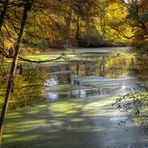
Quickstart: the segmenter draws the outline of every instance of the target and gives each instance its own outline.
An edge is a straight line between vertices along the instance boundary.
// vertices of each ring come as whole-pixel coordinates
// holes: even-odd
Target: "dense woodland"
[[[5,1],[1,1],[0,7],[1,12],[0,21],[1,34],[0,39],[1,44],[0,45],[1,54],[8,55],[9,49],[14,49],[15,47],[17,38],[21,29],[21,25],[23,17],[23,10],[27,11],[27,19],[25,23],[25,30],[23,31],[23,35],[21,48],[21,53],[25,53],[25,50],[44,51],[52,49],[56,49],[76,47],[99,47],[103,46],[126,45],[129,43],[135,44],[140,41],[143,42],[139,44],[145,44],[147,36],[147,18],[148,20],[146,0],[136,1],[131,1],[127,2],[122,0],[86,0],[88,1],[80,0],[71,1],[69,0],[61,0],[51,1],[45,0],[23,1],[7,0]]]
[[[137,60],[139,55],[146,59],[147,59],[148,47],[148,9],[147,0],[1,0],[0,3],[0,61],[3,62],[8,58],[12,59],[12,64],[8,80],[8,84],[5,99],[2,110],[1,114],[0,125],[0,140],[2,135],[4,120],[8,105],[9,99],[13,86],[13,82],[17,66],[18,59],[24,60],[21,56],[28,54],[32,54],[46,52],[50,54],[49,50],[50,51],[62,49],[68,49],[80,47],[99,47],[122,46],[132,46],[133,51],[137,53]]]

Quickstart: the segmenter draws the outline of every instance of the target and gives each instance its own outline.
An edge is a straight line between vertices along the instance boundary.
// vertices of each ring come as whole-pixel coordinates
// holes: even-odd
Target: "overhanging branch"
[[[19,55],[19,60],[27,62],[36,63],[42,63],[49,62],[56,61],[60,59],[62,59],[66,60],[66,57],[63,56],[65,56],[63,52],[59,57],[53,59],[47,60],[39,60],[41,61],[35,60],[31,60],[24,58],[20,56]]]
[[[110,27],[118,32],[121,36],[125,38],[130,39],[136,36],[134,36],[134,35],[129,37],[124,34],[123,32],[114,26],[112,25],[110,25]]]

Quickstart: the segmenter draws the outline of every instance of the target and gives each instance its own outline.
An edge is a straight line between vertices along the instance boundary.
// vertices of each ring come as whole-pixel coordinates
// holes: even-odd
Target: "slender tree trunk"
[[[65,38],[65,47],[67,50],[70,46],[70,42],[71,32],[71,22],[72,12],[71,9],[69,13],[67,13],[69,14],[64,17],[65,21],[65,25],[66,29],[64,40]]]
[[[86,28],[87,40],[87,45],[85,46],[89,47],[90,43],[90,39],[91,31],[90,21],[90,17],[88,16],[86,16],[85,19]]]
[[[15,50],[15,54],[13,58],[13,61],[11,67],[8,83],[7,87],[6,94],[2,109],[0,120],[0,145],[1,147],[2,135],[3,129],[5,116],[6,114],[9,102],[9,99],[11,92],[13,84],[13,80],[14,78],[17,65],[17,62],[20,49],[20,46],[23,34],[26,23],[28,12],[30,9],[29,10],[29,5],[27,4],[31,4],[27,1],[26,1],[23,12],[23,18],[22,16],[21,26],[18,38],[16,43]]]
[[[76,40],[79,46],[80,42],[80,16],[79,11],[77,15],[76,30],[77,28],[76,33]]]
[[[101,14],[101,28],[102,34],[101,39],[104,40],[106,31],[105,28],[105,21],[106,23],[105,18],[105,13],[103,11]]]
[[[70,11],[68,14],[68,16],[65,16],[65,23],[67,30],[66,35],[66,39],[70,39],[71,35],[71,28],[72,14],[72,10],[68,10]]]
[[[6,0],[2,3],[4,3],[3,6],[3,10],[0,15],[0,31],[3,24],[4,19],[8,6],[9,0]]]

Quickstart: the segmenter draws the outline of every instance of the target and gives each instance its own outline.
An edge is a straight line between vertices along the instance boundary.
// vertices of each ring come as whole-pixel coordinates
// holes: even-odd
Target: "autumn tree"
[[[22,18],[21,23],[20,29],[17,40],[16,39],[15,52],[12,63],[10,73],[7,87],[6,94],[3,105],[0,119],[0,143],[1,145],[2,135],[3,129],[5,116],[7,111],[9,100],[11,92],[13,86],[13,82],[14,78],[17,65],[18,58],[20,49],[21,42],[23,35],[27,19],[28,15],[28,13],[31,9],[32,5],[34,1],[32,0],[25,0],[24,3]]]
[[[147,12],[148,8],[147,1],[145,0],[134,0],[126,2],[122,0],[121,1],[126,8],[127,6],[128,11],[127,18],[126,16],[127,21],[132,28],[132,30],[134,34],[132,38],[132,45],[136,46],[136,48],[134,48],[135,51],[141,53],[147,53],[147,49],[148,41],[147,43],[148,35],[148,14]]]

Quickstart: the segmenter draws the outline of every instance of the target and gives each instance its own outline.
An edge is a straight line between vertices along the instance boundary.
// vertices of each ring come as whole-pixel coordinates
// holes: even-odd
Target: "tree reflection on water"
[[[134,92],[137,88],[138,90],[137,83],[134,87],[135,80],[131,85],[128,81],[128,84],[124,83],[120,84],[122,86],[101,86],[102,84],[99,85],[98,81],[103,82],[107,78],[117,78],[122,75],[129,74],[133,74],[131,75],[137,74],[135,70],[139,70],[138,66],[143,67],[139,62],[135,62],[135,59],[133,63],[133,56],[129,56],[129,54],[116,52],[111,53],[113,54],[107,55],[95,55],[95,59],[91,56],[92,60],[86,61],[69,62],[56,64],[35,64],[19,63],[17,70],[13,90],[10,101],[9,109],[31,105],[35,103],[41,103],[53,101],[62,98],[83,98],[94,95],[102,95],[115,93],[120,92]],[[8,76],[7,74],[9,70],[9,66],[1,65],[0,70],[1,71],[0,76],[1,82],[0,86],[1,92],[5,90],[6,86],[6,81]],[[80,81],[75,81],[74,77],[81,79],[84,76],[89,77],[93,76],[97,78],[97,82],[96,79],[90,80],[91,84],[84,84]],[[144,74],[139,72],[138,75],[140,78],[140,74]],[[140,62],[145,64],[147,62]],[[97,86],[94,86],[96,82]],[[88,80],[86,77],[86,81]]]

